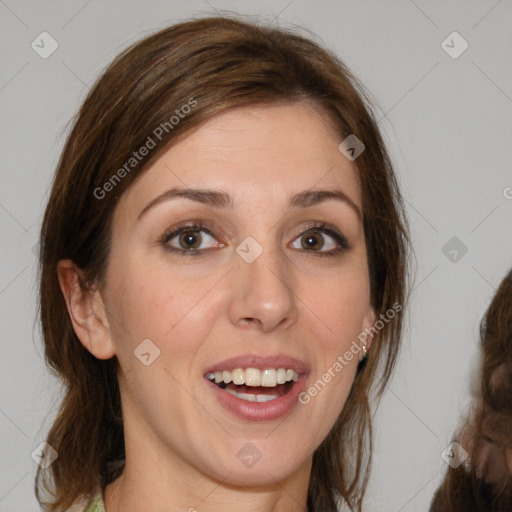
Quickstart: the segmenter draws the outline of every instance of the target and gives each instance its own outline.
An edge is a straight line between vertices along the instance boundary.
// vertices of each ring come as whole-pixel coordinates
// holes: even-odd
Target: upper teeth
[[[217,371],[208,373],[206,377],[216,383],[224,382],[226,384],[232,382],[237,385],[272,387],[291,381],[297,382],[299,378],[299,374],[292,369],[284,369],[286,368],[260,370],[255,368],[251,368],[243,369],[239,368],[232,371]]]

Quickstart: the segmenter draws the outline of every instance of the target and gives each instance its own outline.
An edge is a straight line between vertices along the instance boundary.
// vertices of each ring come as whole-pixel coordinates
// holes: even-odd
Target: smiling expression
[[[374,320],[370,304],[370,287],[357,167],[337,149],[342,139],[318,112],[305,102],[283,105],[239,108],[215,117],[175,144],[123,193],[114,213],[112,242],[102,300],[107,312],[112,351],[117,357],[123,409],[127,462],[144,452],[148,459],[166,461],[170,469],[179,467],[183,474],[198,473],[233,484],[264,484],[310,468],[312,454],[331,429],[345,403],[356,372],[358,358],[354,358],[306,406],[297,402],[298,393],[315,382]],[[144,355],[152,364],[145,364],[133,354],[144,340]],[[258,462],[250,466],[243,457],[249,449],[249,458]]]

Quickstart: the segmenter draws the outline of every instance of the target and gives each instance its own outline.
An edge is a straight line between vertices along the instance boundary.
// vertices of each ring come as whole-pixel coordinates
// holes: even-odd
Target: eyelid
[[[329,223],[321,221],[311,221],[305,224],[307,225],[302,225],[293,239],[294,240],[298,237],[315,230],[325,233],[329,236],[333,237],[342,247],[347,250],[352,249],[352,245],[348,240],[341,230],[340,230],[335,226]]]
[[[315,230],[333,238],[338,247],[327,251],[310,251],[304,250],[305,253],[311,253],[312,256],[333,256],[342,252],[352,249],[352,244],[350,244],[344,234],[336,227],[326,222],[320,221],[310,221],[305,225],[301,225],[293,236],[292,242],[294,242],[297,238]],[[214,248],[200,249],[181,249],[173,246],[169,246],[168,241],[186,231],[203,231],[215,239],[217,239],[213,229],[207,228],[208,221],[197,219],[193,219],[179,223],[165,231],[159,239],[159,243],[165,246],[169,251],[181,253],[183,255],[196,255],[205,253]],[[226,245],[221,242],[215,248],[221,248]],[[232,241],[229,237],[227,241]]]
[[[196,219],[191,219],[186,221],[181,222],[165,230],[163,234],[160,237],[160,241],[167,239],[173,235],[175,235],[182,230],[203,230],[213,236],[212,230],[208,226],[208,222],[204,220]]]
[[[158,241],[163,245],[168,247],[167,245],[169,241],[182,233],[186,231],[203,231],[216,240],[218,238],[210,228],[206,227],[207,221],[190,219],[192,220],[182,222],[166,230],[160,237]],[[197,252],[197,253],[206,251],[207,249],[192,249],[186,250],[173,247],[169,250],[175,249],[177,251],[183,251],[189,253]],[[221,243],[216,247],[222,247],[226,244]]]

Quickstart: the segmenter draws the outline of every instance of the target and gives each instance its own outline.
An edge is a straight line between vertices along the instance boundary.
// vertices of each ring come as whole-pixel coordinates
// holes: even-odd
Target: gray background
[[[387,1],[227,1],[223,0],[169,1],[28,1],[0,0],[0,110],[1,114],[0,261],[0,511],[38,511],[32,488],[36,467],[30,453],[43,441],[61,393],[44,366],[35,302],[36,281],[34,248],[53,172],[67,132],[67,124],[102,68],[130,43],[155,30],[187,18],[225,9],[245,14],[255,14],[280,25],[296,24],[315,33],[348,64],[375,96],[382,128],[395,162],[409,214],[416,257],[415,284],[400,363],[375,419],[376,441],[373,471],[365,511],[412,512],[425,510],[448,465],[440,457],[468,404],[471,368],[475,360],[478,324],[501,278],[512,265],[512,199],[512,143],[512,6],[510,0],[452,1],[401,0]],[[43,30],[49,32],[60,46],[51,56],[43,60],[30,46]],[[467,50],[454,60],[440,44],[455,30],[470,44]],[[453,262],[441,250],[453,236],[467,247],[467,253]],[[460,50],[460,41],[454,41],[452,51]]]

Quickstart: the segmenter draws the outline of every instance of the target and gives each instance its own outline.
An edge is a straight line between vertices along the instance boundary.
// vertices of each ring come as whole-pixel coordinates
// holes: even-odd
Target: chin
[[[245,487],[274,485],[278,482],[285,480],[298,471],[309,465],[312,458],[307,453],[301,454],[296,453],[292,455],[294,447],[297,443],[289,446],[285,445],[284,441],[277,444],[275,440],[265,443],[265,439],[257,440],[247,442],[237,441],[232,448],[228,447],[223,454],[219,453],[206,463],[209,469],[208,474],[215,480],[231,485]],[[204,471],[204,466],[198,468]],[[218,463],[223,458],[223,463]]]
[[[292,475],[298,468],[286,467],[282,465],[270,464],[265,464],[261,461],[252,468],[247,468],[236,466],[231,468],[231,473],[227,479],[225,474],[221,479],[227,484],[239,487],[273,487],[280,484],[277,482],[282,482]]]

